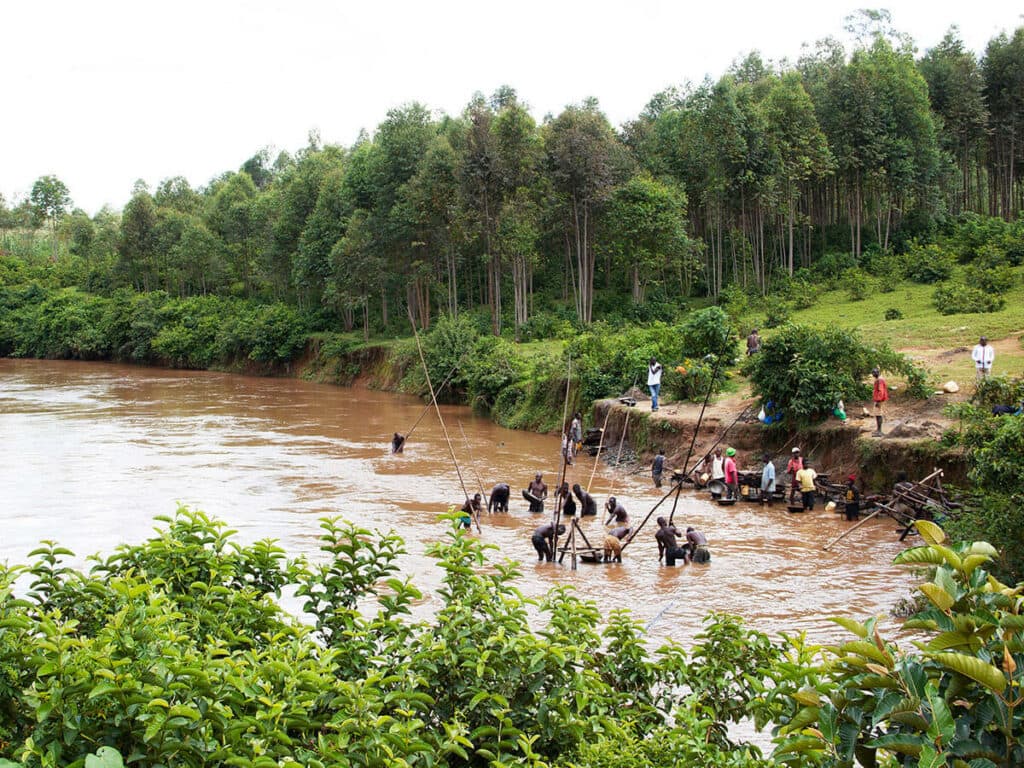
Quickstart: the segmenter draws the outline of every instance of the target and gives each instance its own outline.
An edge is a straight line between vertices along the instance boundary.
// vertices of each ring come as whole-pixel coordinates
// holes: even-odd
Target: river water
[[[339,514],[369,529],[395,530],[407,541],[401,567],[426,594],[421,612],[436,608],[440,573],[425,549],[446,534],[436,516],[463,497],[441,427],[432,411],[419,423],[402,456],[389,455],[389,438],[394,431],[407,432],[425,407],[415,398],[296,381],[90,363],[0,360],[0,431],[5,449],[0,475],[5,498],[0,535],[0,561],[22,564],[41,539],[54,539],[75,552],[70,564],[83,565],[88,554],[111,554],[118,544],[139,542],[152,534],[155,516],[172,514],[179,501],[226,521],[244,542],[274,537],[290,556],[318,557],[318,518]],[[530,514],[519,492],[539,470],[553,489],[559,460],[559,441],[553,437],[503,429],[461,407],[441,407],[469,492],[504,481],[513,487],[510,514],[484,515],[481,539],[523,564],[519,590],[536,598],[555,585],[568,584],[605,611],[627,606],[644,625],[653,644],[668,638],[690,641],[709,611],[735,613],[767,633],[804,631],[821,643],[849,637],[826,617],[882,615],[914,585],[911,575],[889,563],[901,549],[892,520],[872,520],[828,553],[821,546],[851,526],[835,513],[787,514],[784,508],[718,507],[703,494],[684,490],[675,516],[676,526],[692,525],[708,534],[712,563],[671,568],[658,565],[653,518],[625,552],[622,564],[582,564],[575,572],[566,564],[538,563],[529,538],[542,516]],[[646,472],[629,477],[600,463],[590,487],[601,505],[612,490],[638,522],[660,497]],[[586,487],[593,471],[593,459],[582,456],[567,478]],[[581,524],[593,542],[604,535],[592,517]]]

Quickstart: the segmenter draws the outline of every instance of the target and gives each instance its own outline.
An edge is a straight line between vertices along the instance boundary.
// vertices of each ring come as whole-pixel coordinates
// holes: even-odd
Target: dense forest
[[[850,22],[858,41],[850,51],[834,40],[820,41],[795,62],[774,65],[751,53],[718,79],[658,92],[638,117],[616,130],[591,99],[537,121],[512,87],[473,96],[460,116],[439,115],[418,102],[394,108],[377,128],[350,147],[323,144],[315,134],[295,153],[259,151],[242,165],[196,190],[182,177],[167,178],[151,189],[140,180],[121,213],[105,209],[94,216],[73,208],[70,192],[55,175],[38,179],[27,200],[0,204],[0,244],[6,253],[65,261],[66,284],[103,296],[124,288],[179,297],[210,295],[288,304],[310,317],[313,329],[392,333],[408,329],[408,314],[427,327],[438,314],[487,313],[492,333],[517,337],[538,315],[570,321],[579,328],[617,312],[639,320],[672,319],[683,297],[718,297],[731,286],[756,295],[836,261],[854,267],[930,239],[951,223],[983,215],[1015,221],[1024,204],[1024,27],[991,39],[980,59],[965,48],[954,27],[938,45],[916,58],[912,40],[890,29],[887,13],[864,12]]]

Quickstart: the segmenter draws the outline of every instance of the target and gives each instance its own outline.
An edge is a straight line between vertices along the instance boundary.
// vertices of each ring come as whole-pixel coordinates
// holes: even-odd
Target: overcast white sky
[[[980,53],[991,36],[1024,24],[1019,4],[1005,0],[890,0],[878,3],[781,0],[774,2],[590,1],[528,0],[498,3],[467,0],[346,2],[323,0],[177,0],[171,4],[137,0],[1,0],[0,5],[0,58],[5,73],[0,131],[0,190],[9,205],[27,196],[36,177],[54,173],[68,185],[75,204],[92,214],[105,204],[121,209],[139,177],[152,185],[179,174],[198,187],[268,145],[292,151],[305,145],[310,129],[318,130],[324,142],[350,145],[363,127],[371,132],[391,108],[415,99],[440,112],[458,114],[476,90],[488,94],[501,84],[512,85],[538,118],[595,95],[615,126],[635,117],[654,93],[670,85],[720,76],[736,58],[756,48],[767,59],[798,58],[802,45],[830,35],[841,37],[844,18],[858,7],[887,7],[897,28],[911,34],[921,51],[936,44],[954,23],[968,46]]]

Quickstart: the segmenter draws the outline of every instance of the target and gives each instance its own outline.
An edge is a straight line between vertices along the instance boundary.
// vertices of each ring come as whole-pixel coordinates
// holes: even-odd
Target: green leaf
[[[85,768],[123,768],[124,764],[121,754],[116,750],[108,746],[103,746],[98,749],[95,755],[90,755],[85,758]]]
[[[966,676],[985,686],[996,693],[1000,693],[1005,689],[1007,682],[1005,676],[998,668],[975,657],[957,653],[937,653],[928,655],[947,668]]]
[[[919,547],[915,547],[904,550],[893,559],[893,563],[899,565],[919,565],[926,564],[939,565],[945,562],[941,554],[930,546],[923,546]]]
[[[919,586],[919,590],[924,593],[933,604],[941,610],[948,611],[955,603],[955,599],[941,587],[932,583],[926,583]]]
[[[918,756],[927,742],[923,737],[910,734],[897,733],[884,735],[869,742],[867,746],[892,752],[914,756]]]
[[[852,633],[863,639],[867,638],[868,634],[867,628],[861,623],[846,617],[838,617],[832,616],[829,620],[845,628]]]
[[[922,538],[927,544],[934,545],[941,545],[946,539],[946,534],[940,526],[933,522],[926,520],[916,520],[915,525]]]
[[[932,741],[944,745],[949,745],[955,737],[955,726],[953,718],[945,701],[939,695],[931,695],[928,700],[932,710],[932,723],[928,730],[928,734]]]

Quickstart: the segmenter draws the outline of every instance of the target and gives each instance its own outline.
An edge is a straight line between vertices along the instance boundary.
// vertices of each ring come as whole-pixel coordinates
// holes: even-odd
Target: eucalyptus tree
[[[932,108],[941,121],[939,131],[943,148],[956,162],[959,168],[960,182],[951,206],[954,213],[974,208],[980,210],[984,204],[981,198],[983,187],[981,173],[983,165],[982,158],[988,127],[988,110],[985,103],[983,74],[974,53],[965,49],[954,26],[938,45],[928,50],[917,64],[928,85],[929,97]]]
[[[608,201],[606,214],[602,219],[600,247],[612,253],[615,266],[629,276],[632,299],[635,304],[644,304],[648,285],[661,281],[678,263],[689,269],[690,242],[686,234],[686,196],[679,185],[661,182],[644,173],[633,177],[613,191]]]
[[[51,260],[56,261],[58,253],[58,240],[57,236],[58,224],[71,205],[71,198],[68,188],[60,179],[53,175],[49,175],[38,178],[34,183],[29,198],[34,212],[40,221],[48,222],[51,236]]]
[[[544,125],[544,138],[548,172],[565,224],[567,247],[573,258],[571,264],[574,274],[576,313],[581,323],[590,324],[592,320],[595,263],[594,242],[598,212],[612,191],[624,161],[623,149],[610,125],[594,100],[588,100],[581,105],[568,107]]]
[[[156,288],[158,281],[156,265],[157,229],[157,209],[150,194],[145,191],[137,191],[123,210],[121,222],[120,235],[117,246],[118,256],[117,271],[125,282],[137,290],[148,292]]]
[[[778,177],[781,184],[785,210],[787,241],[785,266],[790,276],[794,271],[794,230],[797,203],[808,181],[823,179],[831,170],[832,159],[825,136],[819,125],[812,101],[803,86],[799,72],[789,71],[774,81],[764,103],[768,142],[777,162]]]
[[[233,278],[239,283],[246,296],[251,296],[253,292],[253,278],[263,244],[262,229],[256,215],[255,200],[258,193],[252,179],[245,173],[234,173],[218,184],[213,192],[206,215],[206,221],[209,227],[224,243]]]
[[[326,284],[331,272],[331,253],[336,242],[345,234],[350,208],[344,184],[345,170],[339,165],[328,170],[321,182],[314,208],[306,219],[292,264],[292,283],[302,303],[308,306],[315,306],[321,302]]]
[[[1021,209],[1019,178],[1024,167],[1021,156],[1024,152],[1024,27],[1018,27],[1012,37],[1002,33],[988,43],[982,65],[984,80],[984,93],[989,112],[991,133],[988,163],[990,182],[989,214],[1011,220]]]

